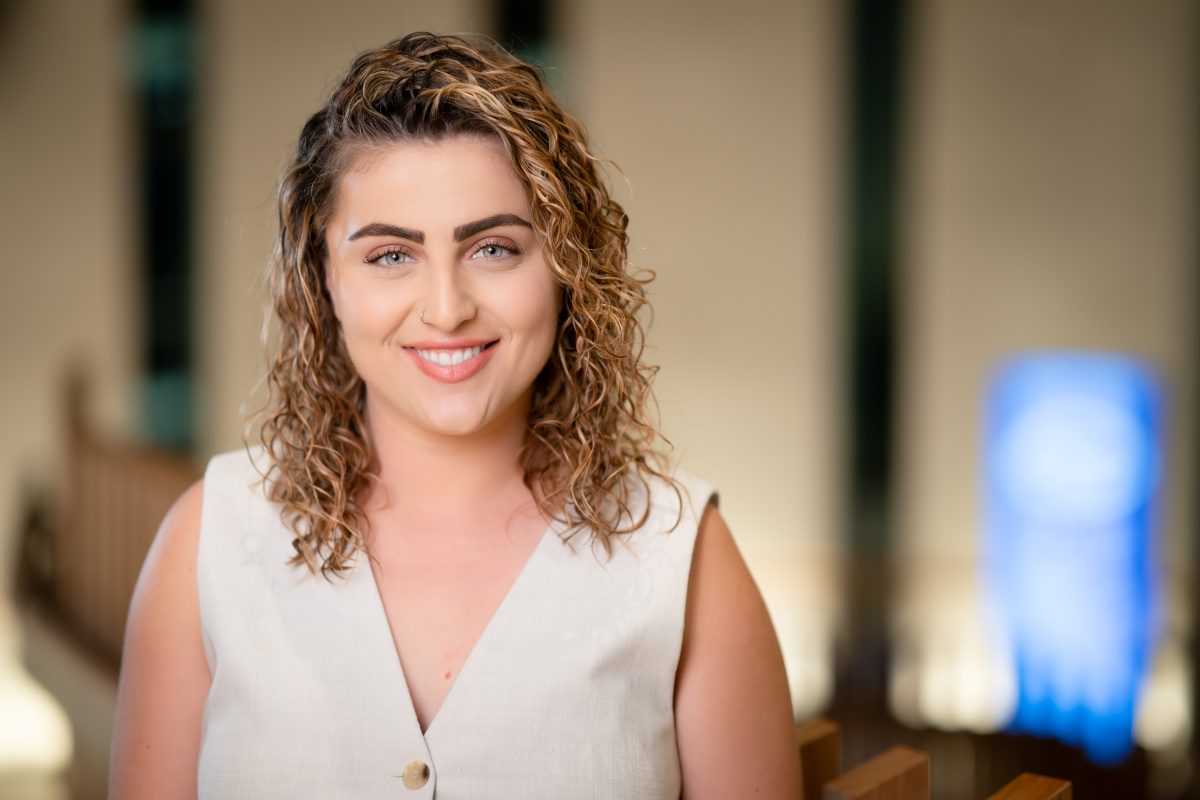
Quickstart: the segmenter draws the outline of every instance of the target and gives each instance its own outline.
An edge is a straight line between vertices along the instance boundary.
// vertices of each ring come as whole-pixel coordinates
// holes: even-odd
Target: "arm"
[[[683,797],[689,800],[713,798],[750,797],[793,800],[801,795],[800,772],[789,691],[781,652],[765,606],[727,527],[714,506],[709,504],[699,526],[688,592],[683,644],[677,677],[675,703],[676,731],[682,774]]]
[[[211,680],[202,644],[196,583],[196,567],[203,485],[198,481],[179,498],[166,516],[149,551],[134,592],[126,630],[111,760],[109,796],[117,800],[145,798],[194,798],[196,794],[201,715]]]

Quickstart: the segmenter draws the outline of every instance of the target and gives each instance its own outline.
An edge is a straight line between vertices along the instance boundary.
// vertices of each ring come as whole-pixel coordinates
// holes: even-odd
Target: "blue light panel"
[[[999,372],[989,391],[984,448],[985,514],[984,569],[1000,630],[1015,661],[1018,698],[1011,730],[1051,737],[1079,746],[1098,763],[1117,763],[1131,750],[1136,696],[1150,658],[1157,592],[1154,569],[1155,509],[1161,477],[1159,389],[1151,373],[1138,362],[1113,354],[1039,354],[1013,360]]]

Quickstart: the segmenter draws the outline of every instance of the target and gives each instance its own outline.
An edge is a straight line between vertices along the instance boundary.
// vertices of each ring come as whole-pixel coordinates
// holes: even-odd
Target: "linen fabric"
[[[347,577],[331,581],[287,563],[293,551],[277,506],[265,499],[256,460],[265,467],[262,451],[215,456],[206,470],[197,571],[202,634],[213,682],[204,709],[198,780],[199,798],[414,798],[444,800],[545,798],[554,800],[678,798],[681,784],[672,708],[689,574],[699,518],[714,492],[710,485],[677,471],[683,499],[663,481],[652,482],[648,522],[614,546],[611,558],[581,534],[564,543],[559,522],[549,527],[479,639],[426,732],[420,729],[370,565],[361,555]],[[409,789],[402,775],[414,761],[429,766],[428,782]]]

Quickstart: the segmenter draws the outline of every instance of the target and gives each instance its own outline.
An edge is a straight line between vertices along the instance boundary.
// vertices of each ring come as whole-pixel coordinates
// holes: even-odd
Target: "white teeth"
[[[475,347],[446,350],[431,350],[413,349],[422,359],[441,366],[459,365],[475,357],[484,349],[481,345]]]

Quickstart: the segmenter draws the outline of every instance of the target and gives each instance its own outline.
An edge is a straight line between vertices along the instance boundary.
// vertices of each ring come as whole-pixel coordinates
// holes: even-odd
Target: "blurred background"
[[[103,798],[123,622],[136,573],[163,511],[212,454],[239,446],[261,368],[262,272],[272,244],[275,181],[302,124],[356,53],[413,30],[486,33],[540,64],[566,105],[585,121],[631,217],[634,263],[658,271],[648,360],[662,365],[657,389],[662,421],[680,463],[719,486],[723,510],[767,600],[785,652],[797,720],[820,713],[840,722],[847,764],[902,742],[932,753],[935,798],[982,798],[1025,770],[1071,779],[1080,797],[1200,797],[1193,734],[1196,718],[1197,412],[1200,150],[1200,3],[1184,0],[395,0],[0,0],[0,531],[0,797]]]

